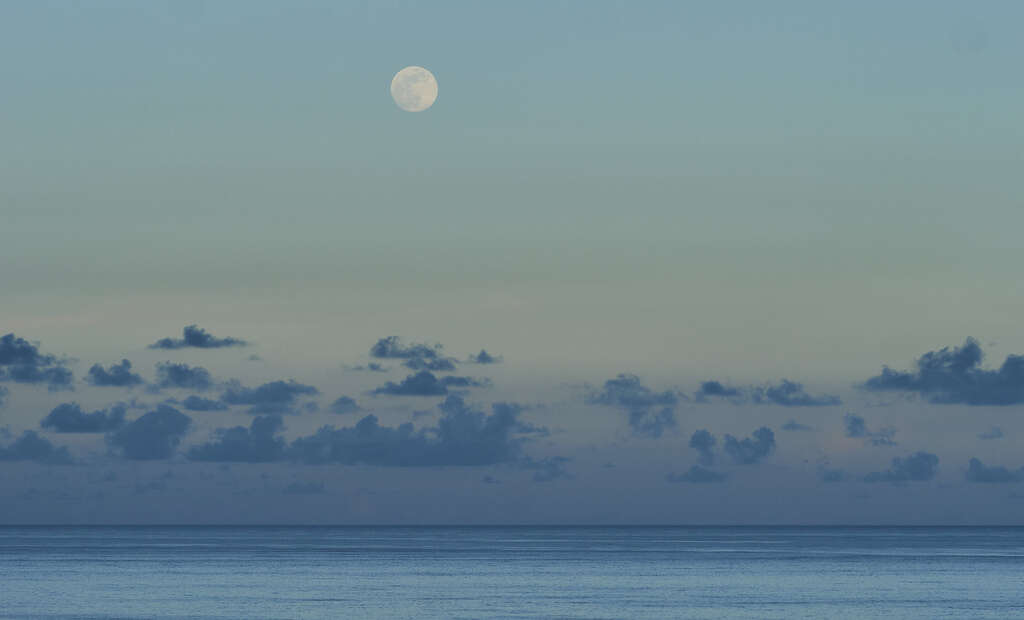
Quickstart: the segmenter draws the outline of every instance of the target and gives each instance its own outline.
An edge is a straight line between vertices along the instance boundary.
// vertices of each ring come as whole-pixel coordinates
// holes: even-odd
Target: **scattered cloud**
[[[992,440],[999,439],[1004,437],[1004,433],[1000,427],[991,427],[990,429],[982,433],[978,434],[978,438],[984,440]]]
[[[675,408],[679,401],[679,396],[672,391],[656,392],[643,385],[638,376],[630,374],[619,374],[616,378],[605,381],[601,390],[588,395],[586,399],[587,403],[612,406],[625,410],[629,416],[629,422],[634,434],[656,438],[661,436],[665,430],[676,427]]]
[[[697,402],[708,402],[709,397],[718,397],[734,399],[738,399],[744,396],[743,390],[735,387],[729,386],[718,381],[706,381],[701,383],[699,389],[695,392],[694,397]]]
[[[86,381],[95,386],[129,387],[142,384],[144,381],[140,375],[131,372],[132,365],[130,361],[126,359],[122,359],[120,363],[111,365],[108,369],[104,369],[100,364],[94,364],[88,371]]]
[[[408,359],[412,358],[433,359],[441,357],[442,345],[410,344],[405,346],[397,336],[390,336],[379,340],[370,348],[370,356],[378,358]]]
[[[64,465],[73,464],[73,459],[65,446],[58,447],[34,431],[25,431],[21,436],[5,447],[0,447],[0,461],[32,461],[45,464]]]
[[[900,391],[916,393],[937,404],[963,404],[975,406],[1006,406],[1024,403],[1024,355],[1008,355],[999,369],[981,369],[983,353],[977,341],[968,337],[963,346],[928,352],[916,360],[914,371],[897,371],[885,366],[880,374],[865,381],[861,387],[869,391]]]
[[[107,435],[107,442],[114,451],[131,460],[148,460],[165,459],[171,457],[190,426],[191,419],[172,407],[161,404],[153,411],[147,413]]]
[[[294,413],[293,407],[300,396],[311,396],[319,394],[317,388],[291,380],[287,381],[278,380],[262,384],[255,388],[247,388],[236,382],[230,383],[220,399],[224,402],[231,405],[250,405],[248,413],[257,414],[280,413]]]
[[[810,431],[814,430],[813,427],[800,423],[793,419],[790,419],[780,427],[785,431],[793,432]]]
[[[382,372],[387,372],[389,369],[381,364],[376,362],[371,362],[364,365],[358,365],[349,367],[350,370],[357,371]]]
[[[286,448],[285,440],[277,435],[285,428],[280,416],[256,416],[248,428],[241,426],[218,429],[213,441],[191,447],[188,451],[189,459],[197,461],[224,462],[271,462],[280,460],[284,457]]]
[[[698,465],[694,465],[686,472],[680,475],[674,474],[669,474],[666,478],[669,482],[684,483],[694,483],[698,484],[719,483],[725,482],[728,479],[726,474],[714,471]]]
[[[439,357],[430,359],[419,357],[414,357],[406,360],[402,365],[413,370],[427,370],[437,372],[453,372],[457,369],[455,359],[446,357]]]
[[[880,472],[871,472],[863,479],[869,483],[885,482],[927,481],[934,478],[937,473],[939,460],[935,454],[920,451],[906,457],[897,457],[892,459],[891,467],[887,470]]]
[[[203,391],[213,387],[213,381],[208,370],[199,366],[189,366],[183,363],[161,362],[156,365],[158,386],[162,388],[179,388]]]
[[[331,404],[329,409],[332,413],[339,414],[347,414],[357,412],[361,410],[356,401],[350,397],[346,396],[340,396]]]
[[[447,376],[439,378],[429,371],[424,370],[408,376],[398,383],[390,381],[372,391],[373,394],[384,395],[409,396],[434,396],[447,395],[450,388],[483,387],[489,385],[489,381],[457,376]]]
[[[186,410],[199,412],[220,411],[228,409],[228,405],[222,401],[204,398],[196,395],[190,395],[181,402],[181,406]]]
[[[53,355],[41,353],[36,345],[22,338],[16,337],[12,332],[0,337],[0,381],[10,381],[31,384],[46,384],[50,390],[72,389],[72,372],[64,366],[64,362]]]
[[[1010,470],[1002,466],[986,466],[978,458],[971,458],[969,462],[969,466],[965,476],[967,481],[975,483],[1010,483],[1021,482],[1024,478],[1024,467],[1017,470]]]
[[[845,433],[847,437],[864,439],[865,443],[875,446],[892,446],[897,445],[893,438],[896,432],[895,428],[887,427],[872,431],[868,427],[864,418],[851,413],[846,413],[843,418],[845,429]]]
[[[109,409],[99,410],[87,413],[75,402],[61,404],[54,408],[40,423],[42,428],[51,429],[60,433],[102,433],[115,430],[124,425],[126,409],[125,405],[114,405]]]
[[[231,337],[223,338],[217,338],[205,330],[194,324],[183,327],[183,338],[179,339],[171,338],[164,338],[150,345],[150,349],[161,349],[202,348],[207,349],[240,346],[248,345],[245,341]]]
[[[786,407],[818,407],[838,405],[842,402],[838,396],[830,395],[811,395],[807,393],[801,383],[791,381],[784,379],[777,385],[769,384],[752,389],[752,401],[759,404],[774,404]]]
[[[503,362],[503,356],[495,356],[488,353],[485,349],[481,349],[481,351],[477,354],[469,356],[470,362],[481,364],[493,364]]]
[[[707,466],[713,465],[715,460],[714,448],[718,440],[707,430],[702,429],[694,432],[689,441],[689,447],[698,451],[698,463]]]
[[[746,465],[754,464],[762,460],[770,454],[775,448],[775,439],[773,431],[766,427],[762,427],[753,432],[751,437],[740,440],[729,434],[724,435],[723,449],[737,464]]]

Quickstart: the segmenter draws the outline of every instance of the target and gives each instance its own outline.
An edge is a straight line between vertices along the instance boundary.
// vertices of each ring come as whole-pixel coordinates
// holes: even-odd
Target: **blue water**
[[[1024,617],[1024,528],[579,528],[139,527],[0,527],[0,617],[7,618],[438,618],[997,618]]]

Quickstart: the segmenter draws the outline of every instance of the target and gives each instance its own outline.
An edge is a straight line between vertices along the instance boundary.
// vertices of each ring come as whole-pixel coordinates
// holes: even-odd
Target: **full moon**
[[[396,73],[391,82],[390,90],[392,98],[400,109],[411,112],[418,112],[430,108],[438,96],[438,84],[432,73],[423,67],[415,66],[409,66]]]

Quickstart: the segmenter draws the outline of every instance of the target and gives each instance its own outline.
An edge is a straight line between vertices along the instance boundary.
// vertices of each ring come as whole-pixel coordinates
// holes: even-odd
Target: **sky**
[[[0,466],[0,523],[1023,523],[1024,292],[1019,279],[1024,120],[1020,3],[610,2],[41,2],[0,4]],[[410,64],[436,75],[440,95],[429,111],[405,113],[389,97],[393,74]]]

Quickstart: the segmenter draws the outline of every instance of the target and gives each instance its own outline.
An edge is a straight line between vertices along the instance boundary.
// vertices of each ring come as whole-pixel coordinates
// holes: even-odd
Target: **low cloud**
[[[220,400],[231,405],[250,405],[248,413],[257,414],[280,413],[294,413],[293,407],[300,396],[313,396],[319,394],[319,390],[312,386],[299,383],[293,380],[285,381],[280,380],[265,383],[255,388],[247,388],[236,382],[229,385]]]
[[[791,419],[784,423],[781,427],[782,430],[792,432],[813,431],[813,427],[800,423],[793,419]]]
[[[984,440],[992,440],[999,439],[1004,437],[1004,433],[1000,427],[991,427],[990,429],[977,435],[978,438]]]
[[[411,344],[406,345],[395,335],[378,340],[370,349],[370,355],[375,358],[408,359],[412,358],[433,359],[441,357],[442,345]]]
[[[197,461],[224,462],[271,462],[280,460],[284,457],[286,447],[285,440],[277,435],[285,428],[280,416],[256,416],[248,428],[241,426],[217,429],[213,441],[191,447],[188,452],[189,459]]]
[[[218,400],[209,399],[194,395],[190,395],[180,403],[183,408],[190,411],[202,412],[215,411],[220,411],[228,409],[228,405]]]
[[[90,413],[83,411],[79,404],[75,402],[59,404],[40,422],[41,428],[50,429],[60,433],[102,433],[115,430],[124,425],[126,409],[125,405],[115,405],[109,409],[97,410]]]
[[[165,459],[171,457],[190,426],[191,420],[188,416],[167,405],[159,405],[156,410],[147,413],[117,430],[107,435],[107,442],[114,451],[128,460],[150,460]]]
[[[493,364],[502,362],[503,360],[502,356],[495,356],[488,353],[485,349],[481,349],[481,351],[477,354],[469,356],[470,362],[481,364]]]
[[[718,440],[707,430],[702,429],[694,432],[689,441],[689,447],[695,449],[698,453],[698,463],[707,466],[713,465],[715,460],[714,448]]]
[[[109,368],[105,369],[99,364],[95,364],[88,370],[86,381],[95,386],[130,387],[142,384],[144,381],[140,375],[131,372],[132,365],[130,361],[126,359],[122,359],[120,363],[111,365]]]
[[[736,464],[745,465],[755,464],[770,455],[775,447],[775,439],[773,431],[766,427],[761,427],[752,433],[751,437],[740,440],[729,434],[724,435],[723,449],[733,460]]]
[[[852,438],[858,438],[862,439],[867,443],[874,446],[893,446],[898,444],[893,440],[896,430],[890,427],[873,430],[869,429],[864,418],[850,413],[846,413],[843,418],[846,436]]]
[[[157,375],[157,385],[162,388],[177,388],[203,391],[213,387],[213,381],[208,370],[199,366],[189,366],[183,363],[161,362],[156,365]]]
[[[342,415],[357,412],[361,410],[356,401],[348,396],[340,396],[331,404],[329,409],[333,413]]]
[[[669,474],[666,478],[668,481],[678,483],[693,483],[698,484],[721,483],[727,481],[727,475],[723,473],[717,472],[698,465],[694,465],[686,472],[682,474]]]
[[[694,395],[696,402],[708,402],[709,398],[716,397],[735,399],[742,398],[744,395],[743,390],[713,380],[702,382],[698,390]]]
[[[969,466],[965,476],[967,481],[975,483],[1014,483],[1024,481],[1024,467],[1017,470],[1011,470],[1002,466],[986,466],[978,458],[972,458],[969,462]]]
[[[672,391],[656,392],[643,385],[638,376],[630,374],[619,374],[615,378],[605,381],[601,390],[589,394],[586,399],[587,403],[612,406],[626,411],[629,416],[628,420],[634,434],[656,438],[661,436],[666,429],[674,428],[677,424],[675,417],[675,408],[679,401],[679,396]]]
[[[194,324],[184,327],[182,339],[164,338],[150,345],[150,349],[162,349],[201,348],[205,349],[231,347],[248,345],[245,341],[230,337],[218,338]]]
[[[899,391],[916,393],[936,404],[963,404],[975,406],[1006,406],[1024,403],[1024,355],[1008,355],[999,369],[985,369],[981,367],[983,353],[976,339],[968,338],[962,347],[946,348],[926,353],[916,360],[914,369],[910,371],[897,371],[885,366],[880,374],[865,381],[861,387],[874,392]]]
[[[390,381],[372,391],[373,394],[382,395],[409,396],[434,396],[447,395],[450,388],[484,387],[489,385],[489,382],[468,377],[450,376],[439,378],[429,371],[424,370],[408,376],[398,383]]]
[[[453,358],[441,357],[429,359],[419,357],[415,357],[406,360],[402,365],[413,370],[427,370],[437,372],[453,372],[457,369],[455,360]]]
[[[5,447],[0,447],[0,461],[31,461],[45,464],[62,465],[68,465],[74,462],[66,447],[58,447],[34,431],[25,431],[21,436]]]
[[[64,366],[64,362],[53,355],[41,353],[37,345],[10,333],[0,337],[0,381],[10,381],[29,384],[46,384],[50,390],[72,389],[72,372]]]
[[[696,402],[707,403],[713,398],[724,398],[732,401],[737,404],[744,402],[748,399],[755,404],[771,404],[787,407],[819,407],[840,405],[841,399],[837,396],[825,394],[819,395],[810,395],[801,383],[784,379],[777,384],[767,384],[743,388],[731,386],[717,381],[706,381],[702,383],[694,396]]]
[[[934,454],[921,451],[905,457],[899,457],[893,458],[891,467],[887,470],[880,472],[870,472],[864,479],[868,483],[888,482],[929,481],[937,475],[939,458]]]

